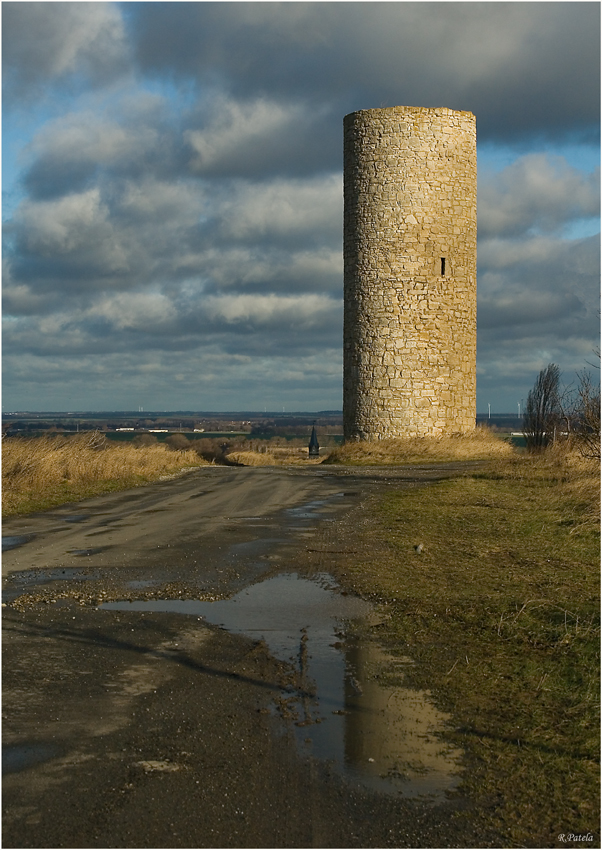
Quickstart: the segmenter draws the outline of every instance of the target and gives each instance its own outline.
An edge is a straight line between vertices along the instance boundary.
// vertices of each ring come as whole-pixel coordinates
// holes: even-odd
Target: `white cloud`
[[[478,115],[480,131],[490,137],[528,137],[535,133],[565,133],[568,125],[595,128],[599,122],[599,4],[583,3],[355,3],[247,3],[238,5],[234,16],[231,4],[186,3],[175,16],[164,2],[134,7],[137,61],[146,72],[175,74],[179,79],[195,79],[202,88],[216,84],[241,100],[255,101],[259,95],[277,102],[322,104],[336,102],[349,111],[373,106],[403,104],[469,109]]]
[[[83,162],[91,163],[96,167],[115,165],[122,165],[133,157],[145,153],[159,142],[157,128],[146,127],[139,124],[135,127],[129,126],[95,112],[83,111],[62,116],[46,124],[35,137],[29,149],[29,155],[44,162],[47,166],[53,162],[62,162],[68,159],[71,164]]]
[[[297,98],[285,103],[280,99],[262,98],[240,99],[221,93],[206,98],[190,119],[191,126],[183,132],[183,137],[188,153],[188,165],[191,173],[205,176],[250,177],[273,174],[289,175],[314,173],[325,169],[331,145],[324,143],[325,130],[323,119],[331,112],[327,105],[309,107]]]
[[[83,321],[99,317],[105,319],[117,330],[141,330],[147,333],[156,332],[165,326],[169,327],[177,316],[177,312],[174,306],[166,296],[157,292],[140,292],[136,293],[121,293],[109,298],[105,297],[87,311],[82,317]]]
[[[29,250],[43,255],[70,253],[90,243],[106,237],[110,230],[107,207],[101,203],[99,188],[94,188],[85,193],[69,195],[54,201],[25,202],[21,205],[18,215],[18,222],[21,226]]]
[[[175,227],[193,226],[204,213],[208,199],[200,186],[176,180],[169,181],[157,179],[150,175],[146,175],[138,180],[127,180],[122,185],[122,190],[115,204],[115,209],[118,214],[138,223],[141,227],[155,225],[170,231]]]
[[[340,173],[304,179],[276,179],[262,183],[237,181],[228,185],[221,195],[218,215],[220,222],[220,232],[224,238],[242,240],[291,236],[298,241],[308,237],[312,240],[327,238],[340,240],[342,235],[343,197],[342,177]]]
[[[224,319],[230,323],[246,323],[251,322],[259,327],[276,323],[291,325],[305,329],[313,324],[321,324],[325,314],[329,317],[338,313],[341,305],[326,296],[306,294],[302,296],[279,296],[271,294],[263,295],[209,296],[204,303],[204,309],[210,319]]]

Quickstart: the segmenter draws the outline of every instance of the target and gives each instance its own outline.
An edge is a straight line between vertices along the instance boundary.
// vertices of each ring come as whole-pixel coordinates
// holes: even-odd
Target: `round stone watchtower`
[[[344,268],[345,292],[344,337],[344,430],[346,440],[368,439],[467,432],[475,428],[476,404],[476,122],[474,114],[442,108],[393,107],[358,111],[344,118]]]

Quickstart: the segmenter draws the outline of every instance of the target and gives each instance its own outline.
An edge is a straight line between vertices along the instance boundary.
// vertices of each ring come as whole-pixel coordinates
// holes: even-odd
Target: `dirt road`
[[[316,466],[297,469],[206,468],[144,488],[97,498],[39,515],[10,520],[4,524],[3,594],[3,747],[4,847],[405,847],[476,846],[455,827],[455,813],[467,804],[458,792],[442,792],[429,799],[406,794],[401,785],[380,788],[302,745],[317,740],[318,723],[325,743],[338,721],[346,759],[354,748],[348,710],[323,709],[301,722],[293,707],[316,696],[303,669],[308,629],[300,628],[300,658],[278,657],[267,638],[216,627],[204,617],[181,613],[99,607],[111,600],[206,600],[229,597],[281,573],[313,577],[307,553],[321,551],[319,570],[328,571],[328,549],[348,545],[340,535],[362,516],[362,504],[385,486],[416,486],[458,472],[452,465],[420,470],[347,470]],[[328,606],[336,603],[337,593],[329,586]],[[357,756],[369,772],[374,759]],[[345,707],[353,702],[345,679]]]

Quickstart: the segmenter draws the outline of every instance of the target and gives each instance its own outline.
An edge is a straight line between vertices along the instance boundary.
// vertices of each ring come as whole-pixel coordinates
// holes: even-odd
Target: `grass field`
[[[484,834],[503,835],[505,847],[565,847],[558,835],[593,835],[588,846],[599,846],[599,668],[600,466],[563,446],[535,455],[519,453],[489,433],[477,433],[470,437],[354,444],[335,451],[329,462],[364,464],[426,462],[480,458],[484,462],[463,475],[425,486],[389,489],[385,496],[366,507],[366,516],[349,529],[354,556],[330,555],[346,585],[377,602],[385,616],[378,637],[393,650],[412,657],[417,663],[408,669],[406,683],[432,691],[440,707],[451,713],[456,731],[451,736],[467,753],[466,787],[475,806],[457,815],[478,820]],[[27,512],[154,480],[204,463],[194,451],[172,451],[161,445],[109,444],[97,434],[69,438],[7,439],[3,445],[3,508],[5,515]],[[272,455],[250,452],[231,459],[248,465],[287,462]]]
[[[599,467],[570,452],[550,451],[538,456],[515,454],[484,465],[480,470],[424,488],[393,489],[367,513],[365,531],[359,531],[358,556],[342,564],[349,586],[379,602],[387,618],[379,629],[381,640],[417,661],[408,674],[413,685],[433,691],[441,708],[451,712],[457,730],[452,737],[468,753],[467,788],[476,808],[458,816],[478,819],[485,833],[505,835],[503,847],[563,847],[559,834],[593,834],[589,846],[599,846],[599,658],[600,636],[599,607]]]
[[[165,475],[175,474],[185,469],[206,464],[194,451],[171,451],[163,445],[146,446],[138,448],[130,444],[111,443],[98,433],[89,432],[75,437],[10,438],[2,442],[2,516],[7,516],[39,510],[105,493],[154,481]]]

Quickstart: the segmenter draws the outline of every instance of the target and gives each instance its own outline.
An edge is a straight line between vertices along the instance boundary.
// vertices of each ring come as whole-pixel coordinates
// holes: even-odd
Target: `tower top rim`
[[[363,109],[357,110],[346,115],[345,120],[353,116],[358,115],[370,114],[377,115],[417,113],[432,114],[468,116],[475,118],[475,114],[470,111],[460,110],[456,110],[445,107],[428,107],[406,106],[399,105],[397,106]]]

